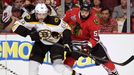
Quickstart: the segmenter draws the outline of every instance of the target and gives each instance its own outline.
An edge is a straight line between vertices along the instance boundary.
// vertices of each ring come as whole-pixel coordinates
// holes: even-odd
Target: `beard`
[[[89,18],[90,14],[87,16],[81,15],[80,13],[80,19],[83,20],[87,20]]]

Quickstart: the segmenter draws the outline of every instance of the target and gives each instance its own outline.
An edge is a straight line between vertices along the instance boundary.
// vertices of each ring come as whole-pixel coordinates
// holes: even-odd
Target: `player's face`
[[[82,18],[87,18],[89,16],[90,12],[85,10],[82,10],[80,11],[81,15]]]
[[[102,12],[102,18],[105,20],[109,19],[110,15],[109,10],[105,10],[103,11]]]
[[[48,13],[36,13],[36,16],[39,21],[42,21],[46,18],[47,14]]]

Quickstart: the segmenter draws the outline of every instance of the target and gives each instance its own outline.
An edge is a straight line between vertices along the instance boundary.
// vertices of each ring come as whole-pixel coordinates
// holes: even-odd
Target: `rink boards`
[[[1,34],[0,37],[0,63],[19,75],[28,75],[29,71],[29,62],[28,58],[32,48],[33,43],[29,37],[24,38],[18,35],[12,34],[7,34],[9,35],[3,34]],[[108,53],[113,61],[120,62],[122,62],[129,58],[133,53],[134,55],[134,34],[100,34],[101,40],[106,47],[108,51]],[[107,75],[107,72],[101,67],[103,66],[95,66],[93,59],[80,57],[77,63],[74,65],[73,69],[77,70],[77,71],[82,73],[85,75]],[[58,73],[53,69],[53,68],[51,64],[51,59],[50,61],[49,53],[47,53],[46,56],[45,60],[44,58],[44,62],[40,67],[39,74],[42,75],[62,75]],[[121,75],[134,75],[134,61],[129,64],[125,66],[120,66],[116,65],[117,68],[120,74]],[[0,66],[0,75],[13,75],[11,72],[6,70]]]

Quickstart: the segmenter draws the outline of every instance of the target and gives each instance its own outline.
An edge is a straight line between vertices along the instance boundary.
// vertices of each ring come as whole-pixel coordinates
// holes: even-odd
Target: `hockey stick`
[[[95,59],[103,61],[107,62],[109,61],[95,56],[93,56],[93,55],[82,52],[81,53],[81,49],[80,49],[74,44],[75,45],[71,45],[78,49],[79,50],[72,50],[70,51],[74,51],[88,57],[92,58],[94,60]],[[125,61],[121,63],[115,62],[111,60],[112,63],[122,66],[124,66],[128,64],[132,61],[134,60],[134,55],[133,55],[130,57]],[[58,43],[55,43],[51,41],[47,40],[44,40],[51,43],[54,43],[56,45],[64,48],[64,46]],[[101,63],[99,61],[96,62]],[[81,44],[76,44],[79,45]],[[95,61],[96,61],[97,60],[95,60]]]
[[[8,71],[14,75],[19,75],[17,73],[8,68],[2,64],[0,64],[0,66],[4,69]]]
[[[82,52],[78,50],[74,51],[78,53],[79,53],[85,56],[92,58],[94,60],[95,59],[102,61],[109,62],[109,61],[95,56],[88,54]],[[115,64],[117,65],[124,66],[128,64],[132,61],[134,60],[134,55],[133,55],[130,57],[125,61],[121,63],[115,62],[111,60],[110,61]],[[99,61],[96,62],[99,63]],[[95,61],[96,61],[97,60],[95,60]]]

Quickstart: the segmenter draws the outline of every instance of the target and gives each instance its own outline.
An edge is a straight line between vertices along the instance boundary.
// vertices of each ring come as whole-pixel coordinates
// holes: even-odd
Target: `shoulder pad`
[[[31,19],[31,17],[32,16],[28,15],[24,17],[25,22],[26,21]]]
[[[54,16],[48,16],[45,21],[45,23],[56,25],[59,25],[61,21],[58,17]]]
[[[35,19],[35,14],[30,14],[32,15],[27,15],[25,18],[24,16],[24,20],[27,22],[37,21],[36,17]]]

